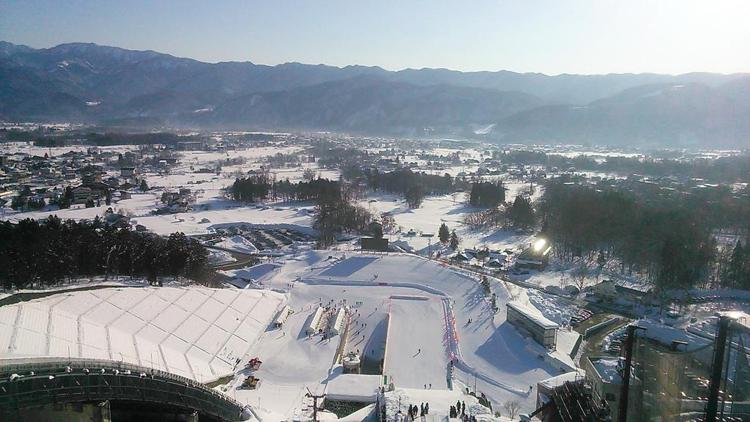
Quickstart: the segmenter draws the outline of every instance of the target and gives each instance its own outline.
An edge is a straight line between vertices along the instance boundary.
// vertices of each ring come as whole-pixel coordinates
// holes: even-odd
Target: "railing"
[[[91,401],[112,399],[158,402],[190,408],[226,420],[240,420],[244,408],[242,404],[194,380],[167,372],[123,362],[93,359],[32,358],[0,360],[0,408],[6,412],[51,403]]]

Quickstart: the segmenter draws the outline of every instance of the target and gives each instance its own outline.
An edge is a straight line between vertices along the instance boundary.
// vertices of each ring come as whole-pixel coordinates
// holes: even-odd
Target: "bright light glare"
[[[534,250],[538,252],[542,250],[546,245],[547,241],[544,239],[540,239],[536,241],[535,241],[533,245]]]

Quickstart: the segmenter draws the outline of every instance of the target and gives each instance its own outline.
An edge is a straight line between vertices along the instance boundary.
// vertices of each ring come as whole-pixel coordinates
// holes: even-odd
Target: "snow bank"
[[[225,239],[220,242],[216,243],[214,246],[236,252],[248,254],[254,254],[259,252],[259,249],[253,244],[250,241],[239,235],[236,235],[229,238]]]
[[[332,400],[362,402],[370,403],[375,402],[378,391],[382,384],[382,375],[340,374],[328,382],[326,392],[326,400]]]
[[[232,263],[237,261],[229,252],[221,250],[213,249],[207,249],[209,254],[208,260],[210,264],[215,265],[220,265],[225,264]]]
[[[270,276],[282,266],[275,263],[262,263],[254,266],[231,270],[219,271],[224,275],[246,281],[261,281],[268,278]]]
[[[386,422],[405,421],[403,417],[407,412],[410,405],[420,406],[423,402],[429,404],[429,420],[448,420],[449,411],[451,406],[455,406],[456,402],[460,401],[466,403],[466,413],[473,415],[480,421],[506,421],[510,419],[494,417],[489,409],[479,404],[478,399],[473,396],[464,394],[458,390],[433,390],[400,388],[385,393],[386,413]]]

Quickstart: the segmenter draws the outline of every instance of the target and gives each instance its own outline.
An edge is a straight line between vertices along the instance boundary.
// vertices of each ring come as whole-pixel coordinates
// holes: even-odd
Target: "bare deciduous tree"
[[[578,287],[579,291],[582,291],[585,286],[586,282],[586,278],[588,277],[589,273],[589,268],[586,262],[582,261],[572,270],[571,275],[575,281],[576,287]]]
[[[512,400],[513,401],[509,401],[505,402],[503,406],[507,413],[509,418],[513,420],[517,414],[520,408],[520,404],[518,401]]]

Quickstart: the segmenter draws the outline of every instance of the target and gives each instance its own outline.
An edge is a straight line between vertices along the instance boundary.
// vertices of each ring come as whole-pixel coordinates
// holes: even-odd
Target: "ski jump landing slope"
[[[404,254],[389,254],[381,256],[356,255],[339,261],[331,266],[307,276],[304,281],[310,284],[330,284],[346,286],[381,286],[386,292],[394,287],[415,289],[413,294],[443,298],[436,303],[443,306],[434,319],[443,325],[441,331],[431,335],[440,339],[439,351],[448,359],[453,358],[460,381],[476,377],[484,389],[497,398],[496,402],[519,399],[531,409],[533,400],[528,387],[560,372],[538,357],[546,351],[528,341],[506,322],[504,308],[510,296],[504,285],[493,283],[492,290],[497,296],[498,313],[493,312],[486,295],[477,279],[446,265],[417,256]],[[406,359],[404,366],[408,368],[411,357],[421,346],[412,346],[406,339],[393,347],[400,349],[387,352],[386,366],[393,372],[398,359]],[[425,316],[410,315],[406,310],[398,310],[420,331],[425,324]],[[396,374],[388,374],[394,376],[397,385],[408,380]],[[439,370],[440,381],[444,382],[445,367]],[[417,388],[424,388],[424,381],[414,380]],[[433,357],[430,367],[437,367],[437,357]],[[423,334],[419,331],[415,341],[421,341]],[[389,333],[389,349],[394,335]],[[394,330],[409,330],[397,326]],[[419,371],[427,371],[425,366]],[[433,330],[428,326],[424,330]]]
[[[392,379],[395,385],[405,388],[422,388],[426,385],[436,389],[447,389],[447,369],[448,361],[443,343],[444,324],[443,307],[439,298],[417,297],[409,298],[401,296],[392,298],[390,302],[390,325],[387,340],[387,351],[385,373]]]

